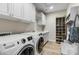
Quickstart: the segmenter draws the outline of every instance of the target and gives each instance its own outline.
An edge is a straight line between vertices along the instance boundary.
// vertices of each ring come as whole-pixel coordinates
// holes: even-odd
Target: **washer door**
[[[44,42],[44,38],[42,37],[40,37],[37,43],[37,46],[36,46],[38,53],[42,53],[41,52],[43,49]]]
[[[34,46],[29,44],[29,45],[24,46],[20,51],[18,54],[19,55],[34,55]]]

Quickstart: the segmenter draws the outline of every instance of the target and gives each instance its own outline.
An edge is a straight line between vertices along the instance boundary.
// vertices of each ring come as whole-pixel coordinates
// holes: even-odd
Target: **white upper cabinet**
[[[46,17],[44,13],[42,13],[42,24],[45,25],[46,23]]]
[[[24,19],[30,21],[35,22],[35,8],[33,4],[27,3],[22,5],[24,5],[23,9],[24,11]]]
[[[78,13],[79,4],[70,4],[67,10],[67,14],[66,17],[67,15],[66,20],[66,24],[68,24],[68,25],[72,23],[75,19],[75,17]]]
[[[27,23],[28,22],[35,22],[35,17],[36,19],[35,14],[35,10],[36,12],[35,7],[32,3],[0,3],[0,17],[5,19],[14,20],[19,21],[17,20],[22,21]],[[7,16],[4,15],[9,15]]]
[[[6,3],[0,3],[0,14],[8,15],[8,4]]]
[[[42,12],[38,12],[37,10],[36,18],[38,25],[46,25],[46,17],[44,13]]]

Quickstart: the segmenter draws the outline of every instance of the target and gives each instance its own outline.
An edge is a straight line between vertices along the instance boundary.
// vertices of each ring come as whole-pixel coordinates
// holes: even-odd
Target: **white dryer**
[[[35,53],[35,49],[34,44],[32,38],[32,36],[30,35],[24,35],[26,36],[22,35],[17,35],[19,34],[15,35],[12,35],[0,37],[0,55],[34,55]]]
[[[45,46],[48,41],[48,36],[49,32],[42,32],[41,38],[42,36],[44,40],[44,44]]]
[[[35,45],[35,54],[38,55],[42,54],[43,48],[48,41],[48,33],[50,32],[37,32],[35,33],[34,33],[33,37]]]
[[[40,33],[35,33],[33,36],[34,41],[35,45],[34,43],[35,47],[35,55],[41,55],[42,49],[43,51],[44,40]]]

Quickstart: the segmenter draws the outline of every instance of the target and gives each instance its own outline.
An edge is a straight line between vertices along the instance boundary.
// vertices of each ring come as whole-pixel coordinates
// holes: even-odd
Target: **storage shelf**
[[[66,30],[65,21],[65,17],[58,17],[60,18],[56,18],[56,38],[58,38],[60,40],[65,39],[66,34]]]

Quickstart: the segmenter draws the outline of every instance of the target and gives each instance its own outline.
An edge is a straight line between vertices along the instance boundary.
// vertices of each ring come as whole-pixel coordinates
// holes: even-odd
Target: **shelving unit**
[[[66,28],[65,21],[65,17],[59,17],[57,18],[56,19],[56,36],[57,40],[55,41],[63,41],[65,39],[66,35]]]

